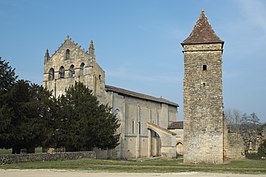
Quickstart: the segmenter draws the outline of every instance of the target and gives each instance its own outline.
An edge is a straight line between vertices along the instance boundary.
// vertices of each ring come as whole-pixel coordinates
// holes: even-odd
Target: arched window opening
[[[63,66],[61,66],[59,70],[59,78],[64,78],[65,76],[65,70]]]
[[[69,77],[71,77],[71,78],[75,77],[75,70],[74,65],[71,65],[69,71]]]
[[[70,50],[68,48],[65,53],[65,58],[66,60],[70,58]]]
[[[103,79],[102,78],[101,74],[100,76],[99,74],[99,80]]]
[[[81,70],[80,75],[84,75],[82,76],[86,75],[85,66],[84,62],[83,64],[82,62],[80,66],[80,72]]]
[[[54,69],[52,68],[50,68],[48,75],[48,80],[50,81],[54,79]]]

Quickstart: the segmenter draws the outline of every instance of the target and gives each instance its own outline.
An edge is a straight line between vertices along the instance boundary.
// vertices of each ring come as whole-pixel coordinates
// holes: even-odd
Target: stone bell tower
[[[184,145],[185,149],[184,158],[184,163],[223,163],[223,151],[224,147],[223,140],[224,135],[223,106],[222,83],[222,60],[223,46],[224,42],[216,35],[209,22],[205,14],[204,9],[202,12],[191,33],[188,38],[187,38],[181,43],[184,49],[184,69],[183,102],[184,110],[183,108],[184,116]]]

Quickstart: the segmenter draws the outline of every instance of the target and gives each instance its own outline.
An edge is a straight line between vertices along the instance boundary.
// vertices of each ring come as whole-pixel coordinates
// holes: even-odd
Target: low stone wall
[[[73,160],[85,158],[95,159],[96,157],[96,155],[94,151],[82,151],[80,152],[65,152],[49,153],[23,154],[16,154],[0,155],[0,164],[7,164],[23,162],[43,161],[54,161]]]

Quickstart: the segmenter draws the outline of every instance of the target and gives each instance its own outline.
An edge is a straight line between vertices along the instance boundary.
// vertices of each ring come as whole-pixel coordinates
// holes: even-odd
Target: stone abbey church
[[[119,145],[114,149],[104,152],[98,150],[98,154],[105,154],[108,158],[130,159],[159,156],[170,158],[176,157],[177,153],[184,154],[184,163],[223,163],[225,159],[234,159],[241,158],[242,149],[240,137],[236,134],[227,133],[223,112],[222,79],[222,55],[224,42],[216,35],[209,22],[203,10],[191,33],[181,44],[184,49],[184,87],[183,94],[184,116],[184,122],[177,122],[178,108],[178,104],[162,98],[159,98],[105,84],[105,72],[97,63],[95,55],[94,43],[91,41],[88,51],[84,50],[69,37],[61,45],[51,57],[47,49],[44,58],[44,77],[43,86],[49,90],[53,91],[53,95],[57,97],[65,92],[65,89],[72,85],[77,81],[82,83],[92,90],[94,95],[98,98],[101,103],[107,104],[112,107],[113,113],[116,113],[121,124],[117,131],[120,135]]]

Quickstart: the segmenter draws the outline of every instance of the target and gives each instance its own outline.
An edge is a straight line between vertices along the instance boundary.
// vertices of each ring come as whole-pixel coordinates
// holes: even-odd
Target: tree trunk
[[[12,154],[20,154],[21,152],[21,148],[17,147],[13,147],[12,150]]]

